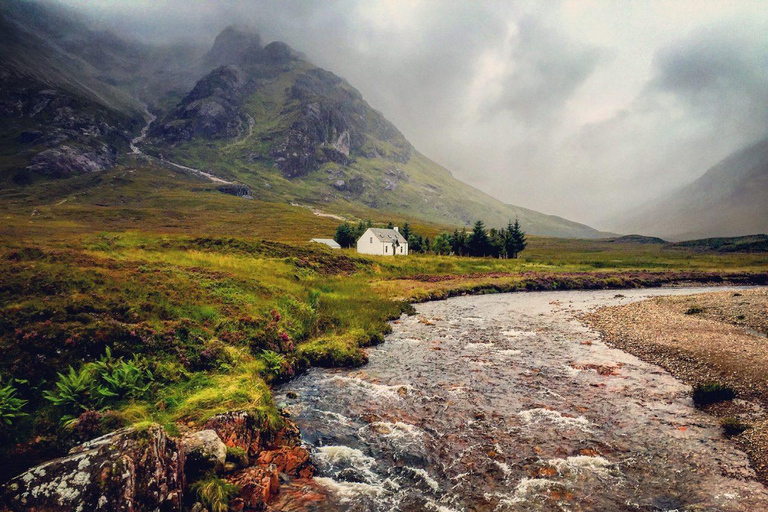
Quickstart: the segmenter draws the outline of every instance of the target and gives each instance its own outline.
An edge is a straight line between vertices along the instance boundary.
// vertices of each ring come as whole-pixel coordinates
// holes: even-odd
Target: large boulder
[[[8,482],[0,492],[0,511],[4,508],[16,512],[68,512],[87,511],[120,512],[181,511],[184,484],[184,454],[176,440],[169,438],[161,427],[153,426],[146,430],[122,429],[73,448],[67,456],[56,459],[31,469]]]
[[[215,431],[210,429],[199,431],[184,437],[183,442],[183,449],[185,457],[186,469],[185,469],[187,476],[191,479],[197,477],[211,470],[216,472],[223,469],[226,458],[227,448]]]

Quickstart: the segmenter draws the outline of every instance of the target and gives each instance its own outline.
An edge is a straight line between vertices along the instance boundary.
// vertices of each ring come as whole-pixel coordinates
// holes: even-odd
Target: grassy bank
[[[367,361],[363,347],[381,342],[389,328],[386,321],[409,311],[409,303],[461,294],[503,291],[654,286],[676,282],[768,282],[766,254],[718,254],[652,246],[532,238],[524,257],[515,261],[416,255],[401,259],[362,257],[348,251],[334,252],[320,245],[259,241],[249,237],[205,237],[187,233],[147,231],[100,232],[83,228],[62,230],[58,220],[36,223],[33,235],[16,236],[17,224],[3,234],[0,255],[0,345],[4,354],[0,366],[3,382],[22,417],[14,414],[2,431],[2,451],[20,464],[6,469],[6,476],[41,459],[55,455],[77,442],[120,425],[159,422],[172,431],[199,425],[214,413],[239,409],[258,411],[273,428],[281,421],[270,395],[270,385],[293,376],[309,365],[359,365]]]

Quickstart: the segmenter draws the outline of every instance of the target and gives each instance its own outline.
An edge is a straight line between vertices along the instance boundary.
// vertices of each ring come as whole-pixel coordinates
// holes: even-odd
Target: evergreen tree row
[[[443,255],[507,258],[517,258],[527,245],[526,235],[522,230],[517,218],[514,223],[510,222],[506,228],[488,230],[482,221],[477,221],[470,233],[463,228],[460,230],[456,229],[453,233],[442,233],[438,235],[432,241],[427,237],[423,237],[413,231],[407,221],[400,230],[401,235],[408,241],[409,252],[418,253],[430,252]],[[372,224],[370,221],[361,222],[354,226],[346,222],[338,226],[334,239],[344,248],[354,247],[357,241]],[[393,225],[389,223],[388,228],[392,229]]]

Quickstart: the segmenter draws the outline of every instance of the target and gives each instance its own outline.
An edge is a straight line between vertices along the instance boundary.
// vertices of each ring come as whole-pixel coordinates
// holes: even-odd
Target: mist
[[[261,1],[202,2],[143,0],[133,2],[61,0],[65,4],[87,14],[98,28],[113,30],[127,37],[158,44],[181,42],[209,45],[225,26],[235,23],[256,27],[266,41],[283,40],[317,64],[345,78],[404,133],[419,151],[448,168],[460,179],[504,201],[610,230],[625,212],[691,182],[728,154],[768,135],[768,17],[761,1],[554,2],[338,1],[311,2]]]

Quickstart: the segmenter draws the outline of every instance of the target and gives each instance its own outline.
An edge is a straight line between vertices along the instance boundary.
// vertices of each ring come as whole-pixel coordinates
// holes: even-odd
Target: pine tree
[[[357,239],[355,235],[355,231],[350,224],[346,222],[338,226],[335,234],[334,239],[341,247],[346,248],[352,247],[356,243]]]
[[[442,255],[449,255],[452,251],[451,241],[452,239],[451,235],[445,233],[441,233],[434,238],[432,245],[432,250],[435,254]]]
[[[394,227],[394,226],[393,222],[390,221],[387,226],[387,229],[393,229]]]
[[[469,253],[473,256],[488,256],[490,243],[483,221],[477,221],[474,226],[471,234],[469,237],[468,243]]]
[[[525,233],[522,230],[519,223],[517,217],[513,226],[512,224],[510,236],[512,240],[512,251],[511,256],[514,258],[518,258],[519,254],[527,247],[527,241]]]
[[[411,229],[408,223],[409,222],[405,222],[401,230],[400,231],[401,235],[407,240],[409,240],[412,233]]]

